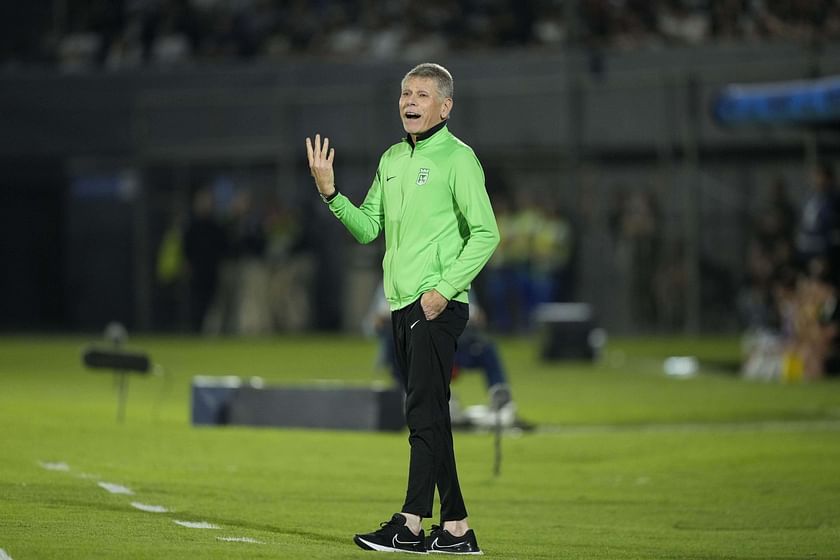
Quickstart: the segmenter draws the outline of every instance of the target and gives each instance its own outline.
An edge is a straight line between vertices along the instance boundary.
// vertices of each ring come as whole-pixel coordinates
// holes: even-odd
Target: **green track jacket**
[[[356,207],[345,195],[339,194],[329,202],[330,209],[360,243],[368,243],[376,239],[381,230],[385,229],[386,250],[383,261],[385,295],[393,311],[415,302],[424,292],[435,289],[447,299],[468,303],[468,292],[471,282],[490,258],[499,241],[499,232],[485,187],[483,170],[472,149],[454,136],[443,123],[419,138],[415,147],[408,138],[389,148],[381,157],[374,180],[361,207]]]

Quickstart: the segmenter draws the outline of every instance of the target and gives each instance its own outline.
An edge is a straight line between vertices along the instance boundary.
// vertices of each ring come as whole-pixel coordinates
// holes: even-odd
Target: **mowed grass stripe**
[[[537,433],[547,435],[584,434],[612,432],[737,432],[801,432],[824,431],[840,431],[840,420],[777,420],[779,421],[711,422],[679,423],[624,424],[598,425],[541,425],[536,428]],[[503,431],[503,435],[521,437],[522,431],[514,430]]]

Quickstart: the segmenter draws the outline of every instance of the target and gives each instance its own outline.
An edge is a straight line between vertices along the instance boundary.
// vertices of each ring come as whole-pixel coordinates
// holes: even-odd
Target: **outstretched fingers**
[[[309,137],[307,137],[305,142],[309,166],[312,168],[314,163],[314,159],[313,148],[312,143]]]
[[[306,136],[305,143],[310,172],[315,181],[320,192],[329,191],[334,187],[334,176],[333,165],[335,154],[335,149],[330,146],[329,138],[325,137],[322,139],[321,134],[316,134],[313,139]]]
[[[306,147],[308,160],[310,167],[316,166],[321,163],[325,162],[332,163],[334,155],[334,150],[328,146],[330,142],[328,137],[324,137],[323,142],[320,134],[316,134],[313,142],[308,136],[306,139]]]

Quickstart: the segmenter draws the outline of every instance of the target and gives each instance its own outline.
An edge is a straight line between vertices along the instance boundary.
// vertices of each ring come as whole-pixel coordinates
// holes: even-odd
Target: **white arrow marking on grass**
[[[204,521],[196,522],[188,521],[174,520],[174,523],[181,526],[189,528],[198,529],[220,529],[220,527],[216,525]]]
[[[0,549],[0,560],[12,560],[11,556],[10,556],[2,549]]]
[[[157,505],[150,505],[137,502],[131,502],[131,506],[139,510],[147,512],[156,513],[165,513],[169,511],[166,507]]]
[[[217,537],[217,540],[228,542],[237,542],[257,544],[265,544],[264,542],[248,537]]]
[[[110,493],[115,494],[133,495],[135,493],[130,489],[121,485],[107,482],[103,482],[99,481],[97,485]]]
[[[64,462],[49,462],[39,461],[39,465],[43,468],[47,470],[54,471],[69,472],[70,468],[68,464]],[[2,560],[3,556],[0,556],[0,560]]]

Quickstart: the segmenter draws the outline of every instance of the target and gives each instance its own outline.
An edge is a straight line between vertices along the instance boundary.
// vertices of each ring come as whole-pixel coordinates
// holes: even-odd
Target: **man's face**
[[[447,118],[452,107],[452,98],[440,98],[435,80],[431,78],[414,76],[408,78],[403,85],[399,103],[400,114],[405,131],[410,134],[416,135],[427,131]]]

